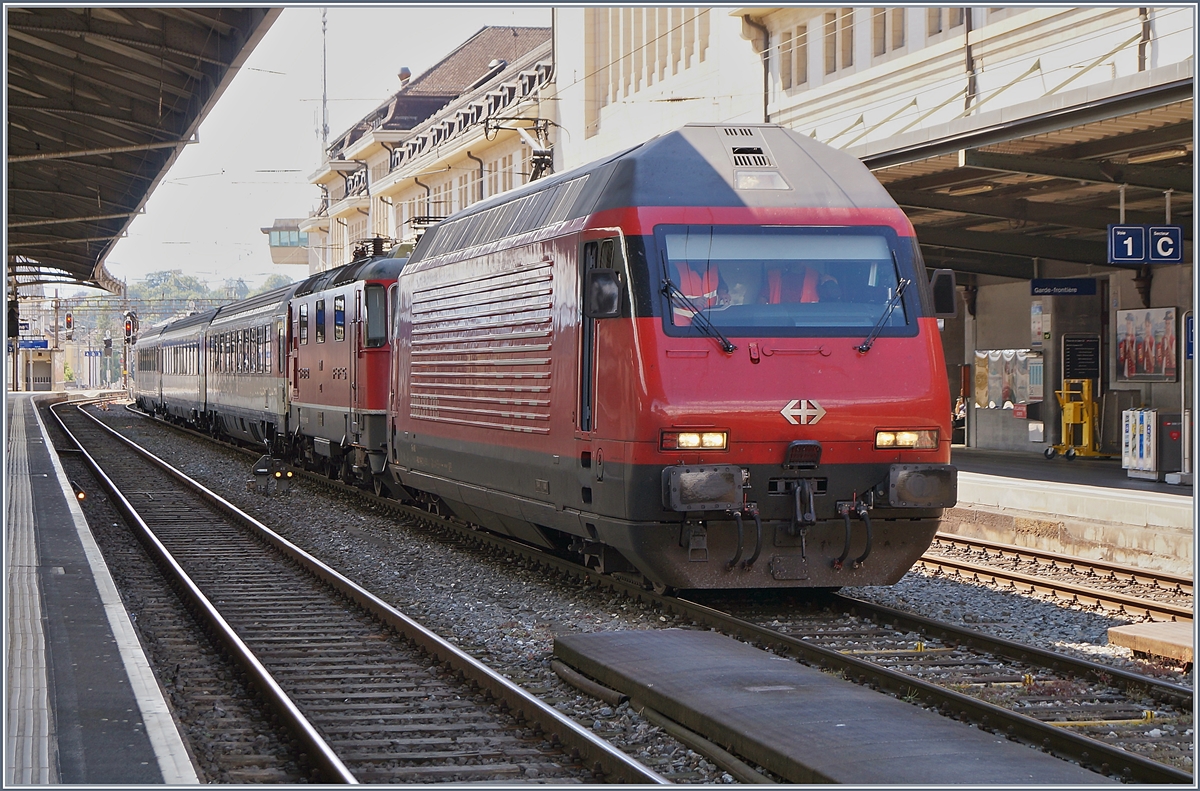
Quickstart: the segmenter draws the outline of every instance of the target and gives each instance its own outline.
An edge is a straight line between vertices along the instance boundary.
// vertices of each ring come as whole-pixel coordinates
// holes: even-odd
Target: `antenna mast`
[[[326,151],[328,147],[329,124],[328,113],[327,74],[327,45],[326,40],[327,18],[327,8],[322,8],[322,39],[323,61],[322,84],[322,154]]]

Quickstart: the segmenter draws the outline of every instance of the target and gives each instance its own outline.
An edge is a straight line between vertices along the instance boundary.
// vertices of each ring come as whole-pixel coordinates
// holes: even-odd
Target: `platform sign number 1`
[[[1145,228],[1140,225],[1109,225],[1109,263],[1142,263],[1146,262]]]
[[[1108,225],[1108,263],[1119,264],[1180,263],[1183,261],[1182,227],[1173,225],[1114,225]]]

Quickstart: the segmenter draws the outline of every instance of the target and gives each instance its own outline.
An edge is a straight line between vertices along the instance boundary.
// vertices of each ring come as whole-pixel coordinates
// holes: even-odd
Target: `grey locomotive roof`
[[[588,177],[572,209],[565,214],[566,220],[590,213],[633,206],[654,206],[868,208],[899,208],[862,162],[845,153],[783,127],[770,124],[691,124],[572,171],[547,177],[470,206],[427,231],[411,257],[414,262],[428,255],[438,234],[449,223],[582,177]],[[784,179],[787,189],[736,189],[736,171],[772,171]]]
[[[854,157],[781,126],[763,124],[692,124],[654,139],[614,160],[612,173],[589,210],[593,212],[629,206],[661,206],[875,208],[896,208],[896,204],[865,166]],[[734,170],[777,171],[791,188],[786,190],[734,189]]]
[[[350,282],[372,279],[393,279],[398,275],[408,259],[394,258],[384,255],[357,260],[337,268],[318,273],[295,285],[294,297],[304,296]]]

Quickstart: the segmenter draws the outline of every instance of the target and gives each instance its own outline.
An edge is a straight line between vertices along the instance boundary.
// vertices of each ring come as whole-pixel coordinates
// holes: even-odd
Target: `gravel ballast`
[[[608,591],[554,575],[523,560],[490,552],[449,534],[409,524],[380,507],[346,494],[334,493],[301,480],[287,494],[266,496],[247,486],[251,459],[228,449],[148,423],[115,407],[101,415],[108,423],[203,484],[214,489],[255,518],[580,722],[674,782],[733,783],[733,778],[624,705],[615,707],[584,695],[563,682],[550,667],[555,633],[686,627],[690,624]],[[1139,672],[1151,672],[1181,683],[1191,683],[1180,672],[1135,661],[1128,649],[1108,645],[1106,631],[1110,626],[1139,621],[1064,605],[1034,596],[911,571],[892,588],[846,588],[843,593],[1052,650],[1066,651]]]

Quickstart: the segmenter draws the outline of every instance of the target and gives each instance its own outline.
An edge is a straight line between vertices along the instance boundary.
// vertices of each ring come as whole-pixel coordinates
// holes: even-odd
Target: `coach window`
[[[370,347],[378,347],[384,345],[387,339],[386,292],[383,286],[375,285],[368,285],[365,290],[366,322],[366,331],[365,346]]]
[[[326,334],[326,322],[325,301],[322,299],[315,302],[315,329],[316,337],[315,339],[317,343],[324,343]]]
[[[299,307],[299,342],[302,344],[308,344],[308,304],[301,304]]]
[[[279,373],[283,373],[284,369],[284,348],[285,338],[283,326],[280,325],[277,330],[277,364]]]
[[[343,341],[345,338],[345,296],[335,296],[333,304],[334,306],[334,337],[335,341]]]

